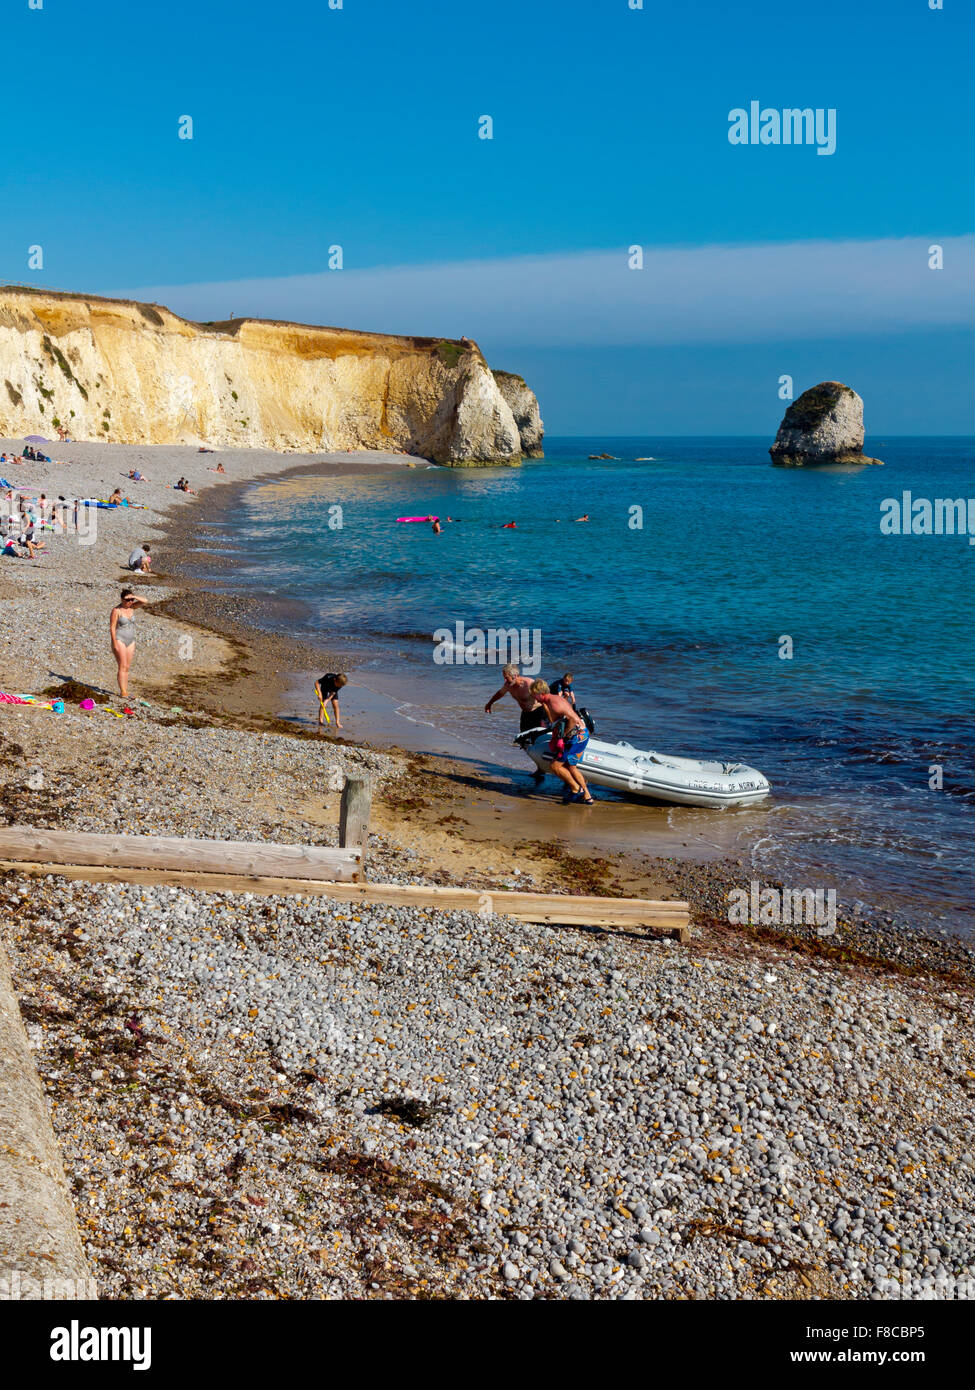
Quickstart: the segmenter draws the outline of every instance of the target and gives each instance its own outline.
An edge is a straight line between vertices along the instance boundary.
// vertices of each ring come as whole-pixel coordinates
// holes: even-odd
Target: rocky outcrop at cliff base
[[[0,434],[11,439],[34,433],[53,438],[60,424],[75,439],[141,444],[201,444],[314,452],[363,448],[405,452],[453,466],[513,463],[540,448],[541,430],[537,403],[526,385],[518,394],[519,414],[526,422],[524,439],[509,402],[475,342],[388,335],[253,319],[201,324],[184,320],[162,306],[8,286],[0,291]]]
[[[853,390],[840,382],[828,381],[819,384],[802,393],[787,409],[770,452],[773,464],[791,467],[827,464],[879,464],[883,461],[863,455],[864,431],[862,398]]]
[[[511,410],[519,429],[522,453],[526,458],[544,458],[543,445],[544,431],[537,398],[521,376],[495,369],[493,375],[503,397]]]

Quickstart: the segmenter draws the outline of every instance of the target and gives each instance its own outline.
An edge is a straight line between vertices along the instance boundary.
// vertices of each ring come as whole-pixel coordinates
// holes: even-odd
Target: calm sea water
[[[909,489],[915,497],[975,497],[975,439],[871,439],[866,449],[886,461],[885,468],[782,470],[770,467],[766,439],[547,439],[547,458],[515,470],[416,470],[333,480],[307,476],[253,486],[239,511],[216,530],[215,542],[237,555],[231,582],[289,603],[288,626],[329,642],[358,663],[356,678],[390,695],[434,728],[448,729],[511,765],[511,714],[485,721],[480,708],[501,679],[482,666],[434,664],[432,634],[441,627],[522,628],[541,632],[543,676],[575,672],[577,692],[597,716],[600,736],[687,755],[741,759],[766,772],[776,793],[750,848],[756,865],[785,864],[795,882],[835,884],[849,900],[888,901],[924,920],[970,931],[975,921],[975,673],[975,548],[965,536],[891,536],[880,533],[881,501]],[[396,525],[396,516],[429,513],[458,518],[435,537],[425,525]],[[342,528],[329,527],[330,507],[342,506]],[[605,451],[620,461],[591,461],[587,455]]]

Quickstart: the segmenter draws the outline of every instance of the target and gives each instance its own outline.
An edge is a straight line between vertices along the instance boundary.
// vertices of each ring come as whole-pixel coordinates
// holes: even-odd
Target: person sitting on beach
[[[215,467],[207,470],[209,471],[221,474],[225,474],[226,470],[221,460],[218,462]]]
[[[32,534],[22,533],[16,539],[12,536],[8,536],[3,548],[3,556],[7,558],[26,558],[34,559],[41,547],[34,543]]]
[[[576,699],[573,689],[573,676],[571,672],[566,672],[562,677],[552,683],[550,687],[551,693],[562,696],[575,710],[577,707]]]
[[[151,556],[149,544],[144,544],[139,548],[134,549],[128,558],[126,568],[130,571],[134,572],[149,573],[151,569]]]
[[[195,494],[194,490],[189,487],[188,481],[185,477],[181,477],[174,485],[175,488],[184,492],[187,493]]]
[[[129,471],[128,476],[129,480],[136,481],[145,481],[147,480],[143,474],[137,469],[133,469]]]
[[[319,704],[318,726],[320,730],[328,719],[326,703],[331,703],[336,729],[342,729],[338,699],[338,693],[348,682],[348,676],[342,673],[329,673],[321,677],[315,684],[315,690]]]
[[[108,500],[109,505],[122,505],[127,502],[120,489],[116,487],[110,496]]]
[[[552,755],[551,768],[565,785],[562,801],[590,805],[594,803],[578,765],[584,754],[589,738],[588,728],[564,696],[553,694],[544,680],[536,680],[531,683],[531,693],[544,708],[553,726],[550,750]]]

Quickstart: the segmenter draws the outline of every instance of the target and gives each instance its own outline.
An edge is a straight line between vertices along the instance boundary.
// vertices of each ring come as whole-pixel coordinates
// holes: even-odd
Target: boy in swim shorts
[[[531,683],[530,691],[556,726],[553,730],[550,748],[552,755],[551,770],[566,784],[562,801],[590,805],[594,803],[579,765],[588,743],[589,734],[584,722],[565,698],[551,692],[546,682],[539,679]]]

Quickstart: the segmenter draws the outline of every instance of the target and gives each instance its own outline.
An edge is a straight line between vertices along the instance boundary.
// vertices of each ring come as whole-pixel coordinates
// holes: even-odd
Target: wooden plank
[[[527,922],[594,927],[638,932],[646,930],[682,941],[689,940],[689,908],[685,902],[603,898],[507,892],[487,892],[453,887],[340,882],[156,869],[129,869],[106,866],[0,860],[0,871],[11,870],[37,876],[53,874],[84,881],[173,885],[202,891],[251,892],[260,895],[289,895],[324,896],[336,901],[358,904],[416,907],[448,911],[461,910],[486,915],[493,911]]]
[[[339,846],[345,848],[354,847],[360,849],[364,860],[368,840],[373,788],[371,778],[360,776],[347,776],[341,795],[339,825]]]
[[[328,847],[67,832],[20,827],[0,828],[0,857],[11,860],[110,867],[200,871],[217,873],[319,880],[351,881],[361,873],[361,851],[354,848],[337,849]]]

